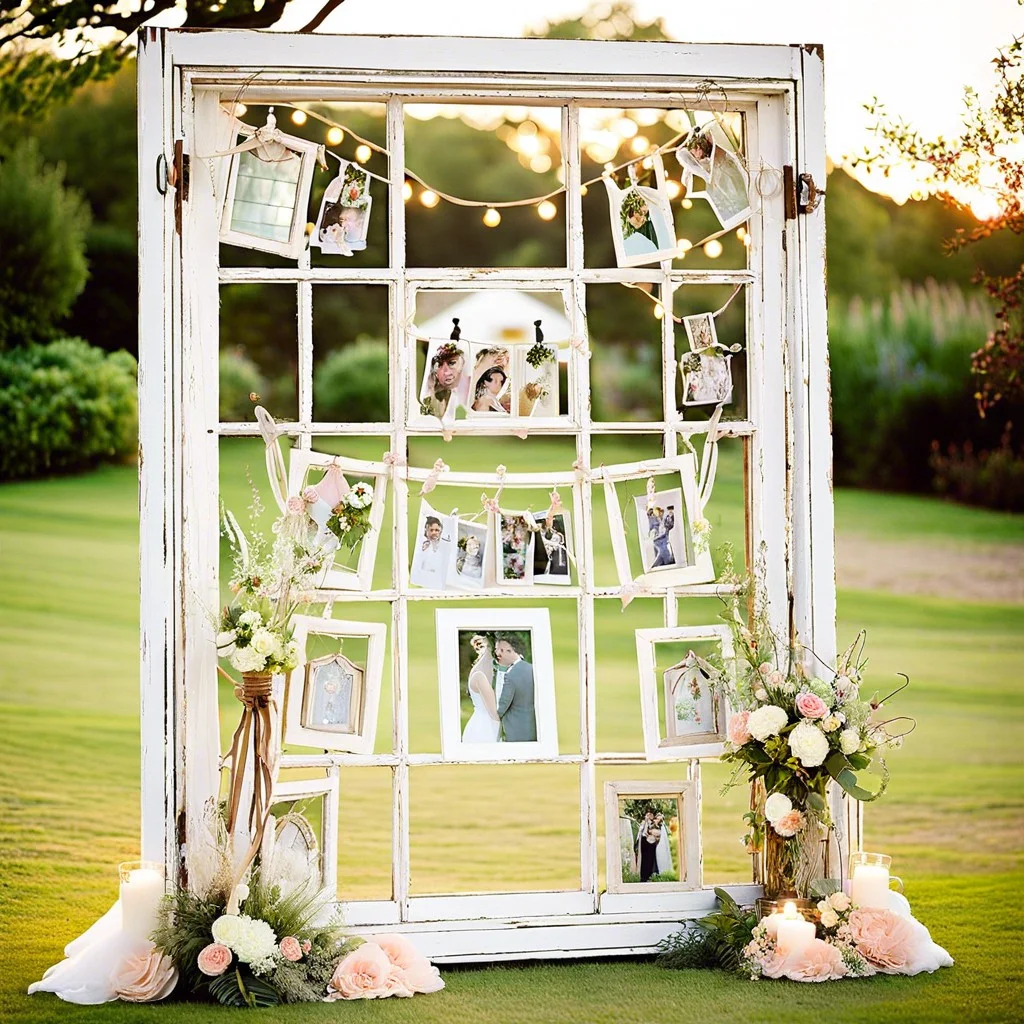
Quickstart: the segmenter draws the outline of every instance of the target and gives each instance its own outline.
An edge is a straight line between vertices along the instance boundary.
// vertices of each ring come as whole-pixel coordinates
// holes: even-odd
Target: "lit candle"
[[[123,931],[148,939],[158,923],[159,908],[165,889],[163,872],[159,865],[142,862],[121,864],[120,899]]]
[[[861,908],[887,908],[889,903],[889,891],[890,875],[888,866],[869,863],[855,864],[851,880],[851,900]]]
[[[776,940],[779,951],[788,956],[799,955],[811,941],[815,938],[816,928],[813,922],[806,921],[798,911],[793,902],[786,902],[783,913],[778,919],[777,936]]]

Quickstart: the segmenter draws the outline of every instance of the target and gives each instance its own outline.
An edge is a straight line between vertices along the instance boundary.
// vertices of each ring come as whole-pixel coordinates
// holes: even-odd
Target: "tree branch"
[[[342,4],[345,0],[328,0],[315,17],[298,31],[301,33],[312,33],[325,21],[328,16]]]

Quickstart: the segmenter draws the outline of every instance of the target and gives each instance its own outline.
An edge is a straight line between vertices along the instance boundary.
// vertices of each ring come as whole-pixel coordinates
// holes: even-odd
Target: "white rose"
[[[830,895],[829,902],[836,912],[845,912],[851,905],[851,899],[844,891],[838,891]]]
[[[251,627],[257,627],[262,625],[262,616],[258,611],[250,610],[242,613],[239,617],[238,621],[240,625]]]
[[[793,809],[792,801],[784,793],[772,793],[766,800],[764,809],[765,817],[773,824]]]
[[[210,931],[214,940],[231,948],[235,939],[239,933],[239,919],[237,915],[223,915],[214,921]]]
[[[251,645],[256,652],[265,657],[273,653],[279,642],[279,636],[270,630],[265,628],[259,628],[254,631],[251,642]]]
[[[826,732],[832,732],[839,728],[841,724],[839,717],[833,714],[830,714],[823,719],[821,723],[822,729]]]
[[[857,729],[851,728],[847,728],[840,733],[839,742],[841,751],[845,754],[849,754],[857,751],[861,743],[860,735]]]
[[[829,742],[824,733],[817,726],[803,720],[794,728],[789,737],[789,745],[793,754],[804,767],[816,767],[822,764],[829,751]]]
[[[235,641],[237,634],[235,630],[218,632],[216,642],[216,646],[221,657],[228,657],[235,651]]]
[[[265,667],[266,657],[260,654],[251,646],[237,648],[230,658],[230,662],[235,669],[242,673],[259,671]]]
[[[838,916],[834,910],[830,909],[827,909],[821,913],[820,920],[823,927],[828,928],[834,927],[838,924],[839,920]]]
[[[759,741],[763,741],[779,732],[788,723],[788,714],[781,708],[774,705],[764,705],[750,713],[747,723],[747,728],[753,737]]]

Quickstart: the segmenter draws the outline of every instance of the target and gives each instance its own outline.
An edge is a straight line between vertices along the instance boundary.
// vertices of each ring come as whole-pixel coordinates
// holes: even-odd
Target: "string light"
[[[304,125],[307,120],[307,116],[305,112],[299,109],[293,109],[291,115],[291,119],[294,124],[298,126]]]
[[[712,259],[715,259],[722,255],[723,249],[722,243],[717,239],[712,239],[703,246],[703,250],[706,256]]]
[[[670,199],[675,199],[682,193],[682,186],[680,182],[670,178],[665,180],[665,189]]]
[[[581,185],[580,190],[580,196],[586,196],[588,192],[588,187],[585,185]]]
[[[693,243],[688,239],[684,238],[678,240],[678,248],[684,253],[688,251],[693,248]]]
[[[663,319],[664,315],[664,307],[660,303],[654,306],[654,315],[655,319],[659,320]]]
[[[498,226],[501,222],[501,216],[497,209],[492,208],[488,208],[484,214],[482,219],[484,224],[488,227],[492,228]]]
[[[431,190],[425,190],[420,193],[419,199],[422,205],[427,208],[431,208],[436,207],[439,201],[439,196]]]
[[[326,140],[329,145],[336,146],[340,144],[344,139],[345,135],[343,130],[335,126],[331,126],[326,133]]]
[[[372,157],[372,150],[368,145],[362,144],[356,148],[355,153],[356,160],[361,163],[366,163]]]
[[[413,195],[413,186],[410,180],[405,180],[402,188],[403,200],[407,202]]]
[[[687,210],[692,208],[693,204],[692,200],[688,199],[689,198],[684,198],[681,203],[682,208]]]
[[[235,103],[234,109],[234,113],[236,117],[242,117],[247,111],[247,106],[243,103]]]
[[[611,126],[612,130],[623,139],[627,139],[636,136],[638,129],[637,123],[626,116],[615,121]]]
[[[538,204],[537,211],[542,220],[549,221],[553,219],[557,214],[557,207],[550,200],[546,200]]]
[[[741,241],[743,241],[747,234],[745,227],[742,226],[737,229],[736,234],[737,238]]]
[[[647,152],[650,147],[650,143],[646,136],[640,135],[635,135],[630,142],[630,148],[634,154],[641,155]]]
[[[545,154],[539,154],[531,159],[529,163],[530,169],[537,173],[544,173],[550,170],[552,163],[551,158]]]

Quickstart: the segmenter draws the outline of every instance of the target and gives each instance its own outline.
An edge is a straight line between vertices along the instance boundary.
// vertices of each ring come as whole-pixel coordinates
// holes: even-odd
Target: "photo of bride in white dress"
[[[481,634],[473,634],[469,644],[477,657],[470,668],[466,687],[472,706],[472,713],[463,730],[462,739],[463,743],[493,743],[498,741],[500,724],[496,698],[494,654],[491,639]]]

